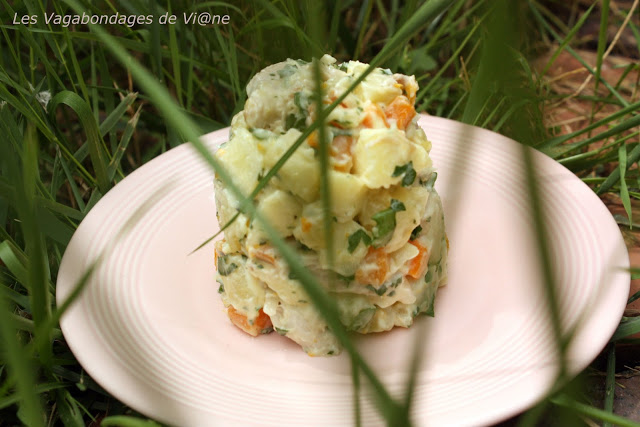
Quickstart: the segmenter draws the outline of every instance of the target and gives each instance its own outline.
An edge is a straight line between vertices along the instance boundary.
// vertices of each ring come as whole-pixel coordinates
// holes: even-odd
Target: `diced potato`
[[[396,86],[396,81],[390,78],[380,70],[374,70],[361,84],[364,98],[376,103],[381,103],[386,104],[390,103],[393,99],[402,94],[402,89]]]
[[[329,180],[331,188],[331,196],[333,213],[339,223],[352,219],[360,210],[367,192],[367,188],[361,179],[351,174],[334,171],[329,172]]]
[[[239,188],[245,196],[249,195],[254,189],[257,184],[258,178],[263,168],[263,157],[257,149],[257,141],[250,132],[245,129],[236,129],[234,136],[229,142],[221,147],[215,154],[220,160]],[[234,198],[235,205],[238,202]],[[251,159],[250,163],[246,159]]]
[[[278,187],[289,191],[295,195],[301,197],[305,202],[310,202],[316,199],[319,193],[320,177],[319,163],[315,157],[315,151],[307,144],[302,144],[292,155],[282,167],[273,181]],[[291,146],[301,134],[297,129],[290,129],[286,134],[274,140],[271,140],[265,145],[264,162],[265,169],[270,169]],[[245,163],[250,163],[250,157],[244,159]]]
[[[276,230],[281,236],[285,237],[292,234],[302,210],[302,206],[294,196],[284,191],[278,189],[274,189],[262,196],[259,201],[259,210],[265,218]],[[259,226],[257,223],[255,226]]]
[[[392,177],[395,167],[404,165],[411,161],[418,175],[424,170],[431,167],[431,161],[426,150],[407,139],[402,132],[396,129],[363,129],[360,133],[360,137],[354,148],[354,173],[362,178],[365,184],[370,188],[388,187],[400,183],[402,176]]]
[[[354,221],[351,220],[345,223],[333,223],[334,270],[344,276],[350,276],[354,274],[367,253],[368,246],[361,241],[354,249],[353,252],[349,252],[348,238],[359,230],[367,231]],[[323,268],[328,268],[328,253],[324,244],[325,249],[320,250],[320,260]]]
[[[391,193],[391,198],[401,201],[404,205],[406,210],[398,212],[396,212],[396,226],[391,239],[386,246],[387,252],[392,252],[397,250],[407,243],[410,237],[411,233],[420,223],[426,208],[430,192],[425,188],[418,185],[413,187],[395,187]]]
[[[218,180],[214,181],[215,197],[219,227],[222,228],[239,211],[231,204],[230,199],[232,197],[227,190],[222,187],[222,183]],[[240,243],[246,236],[248,232],[248,219],[244,214],[240,214],[232,224],[224,231],[230,250],[234,252],[240,251],[241,247]]]
[[[238,254],[230,254],[218,256],[218,275],[217,279],[222,283],[224,290],[221,294],[225,305],[232,305],[239,312],[245,315],[250,322],[257,317],[259,309],[264,306],[265,291],[264,286],[253,275],[249,273],[246,267],[247,258]]]
[[[305,205],[302,210],[300,221],[294,229],[293,234],[296,239],[306,246],[316,251],[318,251],[324,248],[323,221],[323,211],[321,201],[316,201],[316,202]]]

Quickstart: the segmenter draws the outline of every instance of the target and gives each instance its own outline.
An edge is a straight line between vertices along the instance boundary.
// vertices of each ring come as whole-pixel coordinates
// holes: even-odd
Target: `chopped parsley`
[[[370,284],[365,287],[378,295],[381,296],[385,294],[387,290],[387,288],[385,284],[382,285],[378,288],[376,288],[372,285]]]
[[[286,335],[288,332],[288,330],[286,329],[275,327],[275,331],[280,335]]]
[[[287,64],[281,69],[277,71],[279,77],[283,79],[288,77],[294,74],[297,70],[297,66],[292,64]]]
[[[217,264],[219,274],[222,276],[226,276],[230,274],[239,267],[234,263],[229,261],[228,256],[229,255],[224,255],[218,258],[218,266]]]
[[[430,283],[432,279],[432,275],[433,276],[431,268],[429,268],[424,278],[424,279],[426,283]]]
[[[420,226],[419,224],[412,232],[410,238],[410,240],[415,240],[419,235],[422,230],[421,224]]]
[[[367,246],[371,245],[372,241],[371,237],[367,233],[367,232],[362,229],[358,229],[357,231],[352,234],[348,237],[348,249],[349,253],[353,253],[360,243],[362,242]]]
[[[218,293],[221,294],[225,292],[225,289],[223,284],[221,282],[220,285],[218,289]]]
[[[338,273],[336,273],[337,277],[348,284],[354,280],[355,280],[355,275],[345,276]]]
[[[374,236],[378,239],[383,238],[394,230],[396,226],[396,220],[395,213],[401,211],[405,211],[406,209],[403,203],[395,199],[391,199],[390,207],[373,215],[372,218],[377,224],[374,228]]]
[[[392,177],[398,177],[404,175],[401,181],[401,185],[405,187],[410,186],[415,180],[417,174],[414,168],[413,169],[412,161],[410,161],[404,165],[400,166],[396,166],[393,173],[392,172]]]
[[[433,172],[430,177],[426,182],[422,182],[421,180],[421,185],[425,186],[428,190],[433,189],[435,182],[437,178],[437,173],[435,172]]]
[[[305,112],[309,104],[308,102],[308,98],[301,92],[296,92],[294,95],[294,103],[298,108],[298,109]]]
[[[306,118],[303,116],[293,114],[289,114],[286,118],[285,122],[285,126],[286,130],[293,128],[300,130],[302,133],[306,127]]]

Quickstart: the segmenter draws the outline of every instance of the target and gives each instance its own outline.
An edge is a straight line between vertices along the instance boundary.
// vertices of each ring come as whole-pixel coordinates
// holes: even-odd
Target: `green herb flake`
[[[285,126],[286,130],[293,128],[300,130],[302,133],[306,127],[306,118],[303,116],[293,114],[289,114],[286,118],[285,122]]]
[[[234,263],[229,261],[228,256],[229,255],[224,255],[218,258],[218,273],[222,276],[226,276],[230,274],[239,267]]]
[[[289,332],[287,329],[283,329],[281,328],[275,327],[275,331],[280,335],[284,336],[285,335]]]
[[[336,273],[337,277],[348,284],[354,280],[355,280],[355,275],[345,276],[338,273]]]
[[[404,175],[401,181],[401,185],[405,187],[412,185],[416,178],[417,174],[414,168],[413,169],[412,161],[410,161],[406,164],[401,166],[396,166],[393,173],[392,172],[392,177],[398,177]]]
[[[433,274],[431,269],[429,268],[426,274],[424,279],[426,283],[430,283],[432,279]]]
[[[340,71],[347,72],[348,68],[348,67],[347,63],[340,63],[342,64],[338,65],[338,68]]]
[[[372,285],[370,284],[365,287],[380,296],[384,295],[386,293],[387,289],[386,285],[384,284],[378,288],[376,288]]]
[[[294,103],[298,109],[302,112],[305,112],[308,106],[308,101],[306,96],[301,92],[296,92],[294,95]]]
[[[297,70],[297,66],[291,64],[287,64],[281,69],[277,71],[278,75],[282,79],[286,78],[294,74]]]
[[[396,225],[395,213],[401,211],[405,211],[406,209],[403,203],[395,199],[391,199],[390,207],[373,215],[372,218],[377,224],[374,230],[374,236],[378,239],[382,238],[393,231]]]
[[[405,211],[406,211],[406,208],[404,204],[400,201],[395,199],[391,199],[390,206],[390,207],[394,212]]]
[[[412,232],[410,238],[410,240],[414,240],[419,237],[420,232],[422,231],[422,228],[419,224]]]
[[[225,292],[225,289],[223,284],[221,282],[220,285],[218,289],[218,293],[221,294]]]
[[[427,181],[422,183],[425,187],[429,190],[433,189],[437,178],[437,173],[435,172],[433,172],[430,177]]]
[[[357,231],[352,234],[348,237],[348,252],[353,253],[360,243],[362,242],[367,246],[371,245],[372,241],[371,237],[367,233],[367,232],[362,229],[358,229]]]

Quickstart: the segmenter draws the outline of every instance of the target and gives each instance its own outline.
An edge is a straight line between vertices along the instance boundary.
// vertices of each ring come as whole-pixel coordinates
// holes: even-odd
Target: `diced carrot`
[[[250,248],[249,253],[250,257],[258,259],[271,264],[275,264],[275,257],[270,253],[272,248],[270,245],[263,245]]]
[[[217,244],[216,245],[214,248],[214,263],[216,270],[218,267],[218,260],[220,256],[224,255],[224,254],[221,249],[220,250]],[[226,241],[224,240],[226,239],[222,239],[222,242]]]
[[[409,269],[407,275],[412,277],[415,279],[420,278],[424,273],[428,265],[429,254],[427,248],[421,245],[418,241],[414,240],[410,240],[409,243],[415,246],[419,251],[417,255],[409,261]]]
[[[301,228],[304,233],[309,232],[313,224],[304,217],[301,217]]]
[[[401,95],[397,97],[386,107],[385,112],[387,119],[396,121],[397,127],[400,130],[405,130],[408,125],[416,114],[414,107],[406,96]]]
[[[374,103],[367,107],[365,116],[362,123],[365,128],[377,128],[380,124],[384,124],[385,127],[389,127],[384,113],[378,105]]]
[[[256,336],[272,327],[272,323],[269,316],[260,308],[258,315],[251,324],[245,315],[237,311],[233,306],[229,305],[227,312],[229,318],[233,324],[247,333],[253,336]]]
[[[331,144],[330,151],[333,169],[342,172],[350,172],[353,165],[351,150],[353,142],[353,137],[344,135],[339,135],[334,138]]]
[[[400,87],[406,95],[412,105],[415,103],[418,86],[414,78],[402,75],[396,74],[394,76]]]
[[[312,132],[307,139],[307,144],[313,148],[317,148],[318,146],[318,131],[316,130]]]
[[[363,284],[370,284],[375,286],[379,286],[385,281],[389,268],[389,260],[387,255],[383,248],[378,248],[370,247],[361,265],[356,272],[355,277],[357,281]]]

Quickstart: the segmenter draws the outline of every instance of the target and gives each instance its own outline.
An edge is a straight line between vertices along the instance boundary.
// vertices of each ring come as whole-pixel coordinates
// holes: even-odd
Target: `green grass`
[[[88,270],[66,303],[55,305],[55,284],[61,257],[76,227],[101,197],[132,171],[171,148],[190,140],[230,189],[241,196],[230,177],[199,141],[198,135],[227,126],[234,114],[243,109],[246,82],[261,68],[289,57],[310,60],[326,52],[343,61],[354,58],[415,76],[421,85],[416,104],[421,112],[459,120],[499,132],[542,151],[570,168],[598,193],[618,194],[628,215],[627,224],[634,223],[631,200],[640,194],[638,127],[640,103],[617,84],[604,80],[602,71],[607,43],[607,28],[621,18],[606,0],[592,4],[578,19],[563,19],[552,11],[563,8],[554,1],[461,0],[329,2],[322,8],[314,1],[173,2],[168,6],[145,1],[94,2],[80,0],[1,2],[0,47],[0,277],[0,418],[10,424],[80,426],[108,415],[102,425],[154,425],[114,399],[84,374],[60,334],[59,319],[82,291],[95,266]],[[355,397],[363,386],[374,389],[380,411],[390,425],[406,425],[414,383],[410,374],[404,401],[394,400],[352,344],[337,318],[335,303],[266,222],[265,229],[352,359]],[[231,24],[205,27],[185,24],[180,18],[175,25],[120,25],[67,27],[45,23],[44,13],[154,15],[205,12],[231,15]],[[636,425],[611,414],[613,394],[608,392],[603,410],[584,403],[567,382],[565,364],[561,363],[555,392],[521,418],[521,423],[532,425],[560,411],[573,424],[586,417],[596,421]],[[545,292],[561,361],[569,339],[560,332],[554,282],[550,270],[543,207],[540,203],[532,159],[525,157],[529,192],[545,279]],[[586,66],[598,91],[592,96],[558,95],[544,78],[564,50]],[[544,121],[544,108],[564,97],[590,101],[590,123],[568,134],[556,134]],[[249,198],[238,197],[244,211],[263,221],[251,201],[311,132],[320,129],[320,157],[326,167],[327,153],[320,123],[340,103],[341,98],[319,110],[318,118],[265,177]],[[592,35],[597,47],[595,68],[586,64],[577,36],[594,11],[601,10],[598,34]],[[640,331],[637,319],[624,319],[613,338],[615,342]],[[615,365],[615,344],[608,346],[607,388],[610,392]],[[552,53],[542,70],[535,72],[531,60],[550,48]],[[38,16],[38,23],[12,25],[14,14]],[[638,24],[630,20],[628,26],[640,51]],[[603,118],[594,118],[604,105],[617,108]],[[416,345],[411,372],[420,365],[420,345]],[[322,201],[328,209],[330,188],[323,186]],[[592,144],[603,141],[607,143],[596,149]],[[331,220],[325,220],[329,237]]]

